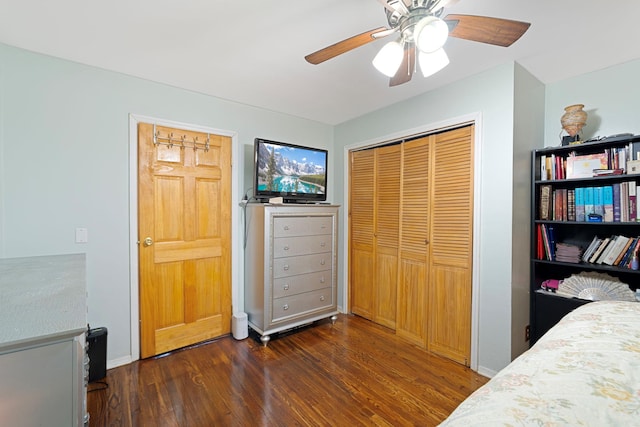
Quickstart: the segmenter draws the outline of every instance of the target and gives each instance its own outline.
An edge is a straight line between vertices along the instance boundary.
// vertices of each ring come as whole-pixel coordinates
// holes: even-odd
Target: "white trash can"
[[[244,339],[248,337],[248,318],[247,314],[243,312],[234,313],[232,317],[232,335],[236,340],[240,340]]]

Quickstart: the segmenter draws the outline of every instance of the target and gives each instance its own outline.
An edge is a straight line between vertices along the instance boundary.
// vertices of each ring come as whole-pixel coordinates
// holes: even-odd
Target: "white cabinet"
[[[245,310],[248,315],[249,326],[260,334],[263,344],[267,345],[270,335],[328,317],[335,321],[337,313],[337,218],[339,207],[332,205],[294,205],[248,204],[246,208],[245,265]]]
[[[87,424],[86,403],[86,367],[85,336],[87,321],[85,255],[69,255],[0,259],[0,364],[0,426],[70,426],[79,427]]]

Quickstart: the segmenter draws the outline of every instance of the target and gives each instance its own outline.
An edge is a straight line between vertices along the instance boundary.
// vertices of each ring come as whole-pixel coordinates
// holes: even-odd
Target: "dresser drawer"
[[[283,216],[281,217],[274,217],[273,222],[273,236],[277,238],[280,237],[307,236],[311,235],[332,234],[333,226],[333,216],[319,216],[315,217],[295,216]]]
[[[290,257],[274,259],[273,262],[273,279],[326,270],[332,268],[332,252],[327,252],[325,253]]]
[[[326,288],[287,297],[280,298],[273,301],[272,321],[277,321],[284,318],[300,315],[306,312],[315,311],[332,307],[334,304],[332,297],[332,287]]]
[[[278,258],[292,256],[329,252],[332,250],[332,235],[327,235],[304,236],[294,237],[290,237],[274,239],[273,244],[273,257]]]
[[[324,271],[305,274],[276,279],[274,280],[273,285],[272,298],[279,298],[320,289],[327,287],[332,285],[332,271],[330,269]]]

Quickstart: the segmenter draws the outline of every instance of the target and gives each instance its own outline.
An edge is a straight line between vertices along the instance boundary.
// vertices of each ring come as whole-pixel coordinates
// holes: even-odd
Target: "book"
[[[616,266],[620,264],[625,255],[628,251],[631,246],[635,241],[635,239],[631,238],[629,238],[623,249],[620,252],[618,256],[614,261],[612,265]]]
[[[629,205],[629,216],[628,221],[636,221],[637,215],[637,204],[636,193],[637,189],[635,181],[628,181]]]
[[[569,179],[580,178],[589,178],[594,176],[593,173],[594,169],[608,169],[608,160],[606,152],[601,153],[576,156],[569,156],[567,159],[566,177]]]
[[[595,263],[596,261],[607,246],[609,244],[610,238],[604,238],[597,248],[593,253],[589,259],[588,263]]]
[[[627,250],[626,251],[622,258],[618,263],[617,265],[621,267],[626,267],[628,262],[629,262],[636,246],[640,240],[638,237],[637,237],[632,240],[631,244]]]
[[[579,187],[575,189],[575,201],[576,221],[585,221],[585,216],[584,193],[584,187]]]
[[[602,263],[608,265],[613,265],[627,245],[630,241],[630,238],[620,235],[616,237],[616,238],[610,249],[603,258]]]
[[[550,258],[548,258],[552,261],[556,261],[555,251],[556,253],[555,234],[554,227],[552,226],[547,226],[547,230],[549,243],[550,253]]]
[[[593,187],[593,196],[594,194],[593,201],[593,213],[598,214],[596,215],[604,216],[603,192],[603,187]]]
[[[575,193],[575,189],[568,189],[567,192],[567,221],[576,221],[576,216]]]
[[[620,191],[620,183],[615,183],[612,185],[613,191],[613,222],[621,222],[621,209],[620,200],[621,196]]]
[[[551,253],[550,249],[548,236],[546,226],[545,224],[541,224],[541,232],[543,244],[545,255],[543,259],[550,260],[551,260]]]
[[[552,189],[551,185],[541,185],[540,188],[540,209],[539,216],[540,220],[551,220],[551,203],[552,203],[551,199],[552,195],[551,196]]]
[[[540,260],[544,259],[544,248],[542,236],[542,229],[541,224],[538,224],[536,228],[536,233],[537,237],[536,244],[536,259]]]
[[[594,213],[594,188],[592,187],[585,187],[583,196],[584,200],[585,212],[585,218],[590,214]]]
[[[629,144],[629,155],[628,164],[630,160],[631,161],[640,160],[640,142],[633,142]],[[637,172],[632,172],[635,173],[639,173]]]
[[[620,182],[620,221],[625,222],[629,221],[629,201],[628,182]]]
[[[603,218],[603,222],[613,222],[613,216],[614,218],[613,209],[613,186],[603,186],[603,211],[604,209]]]
[[[544,181],[548,180],[547,173],[546,155],[541,155],[540,160],[540,181]]]
[[[555,260],[560,262],[575,263],[579,263],[581,258],[582,251],[579,246],[564,242],[558,242],[556,245],[556,249]]]
[[[605,258],[611,253],[615,246],[615,243],[619,236],[614,235],[610,238],[609,242],[602,252],[599,255],[595,261],[595,263],[600,264],[602,264]]]
[[[618,175],[622,175],[624,171],[621,169],[594,169],[593,172],[593,176],[596,177],[601,176]]]
[[[592,240],[585,250],[582,256],[582,261],[587,262],[594,252],[599,246],[601,244],[602,240],[596,234]]]

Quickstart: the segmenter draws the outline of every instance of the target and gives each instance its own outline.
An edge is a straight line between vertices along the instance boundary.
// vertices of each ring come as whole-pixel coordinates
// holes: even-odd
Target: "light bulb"
[[[420,20],[415,26],[413,35],[416,46],[421,52],[430,53],[440,49],[446,41],[448,36],[448,26],[443,20],[431,15]]]
[[[434,52],[431,53],[419,52],[418,59],[421,71],[424,77],[428,77],[434,74],[442,69],[449,64],[449,59],[446,53],[442,47]]]
[[[402,45],[395,40],[384,45],[375,57],[372,62],[376,69],[388,77],[394,77],[402,62],[404,54],[404,49]]]

